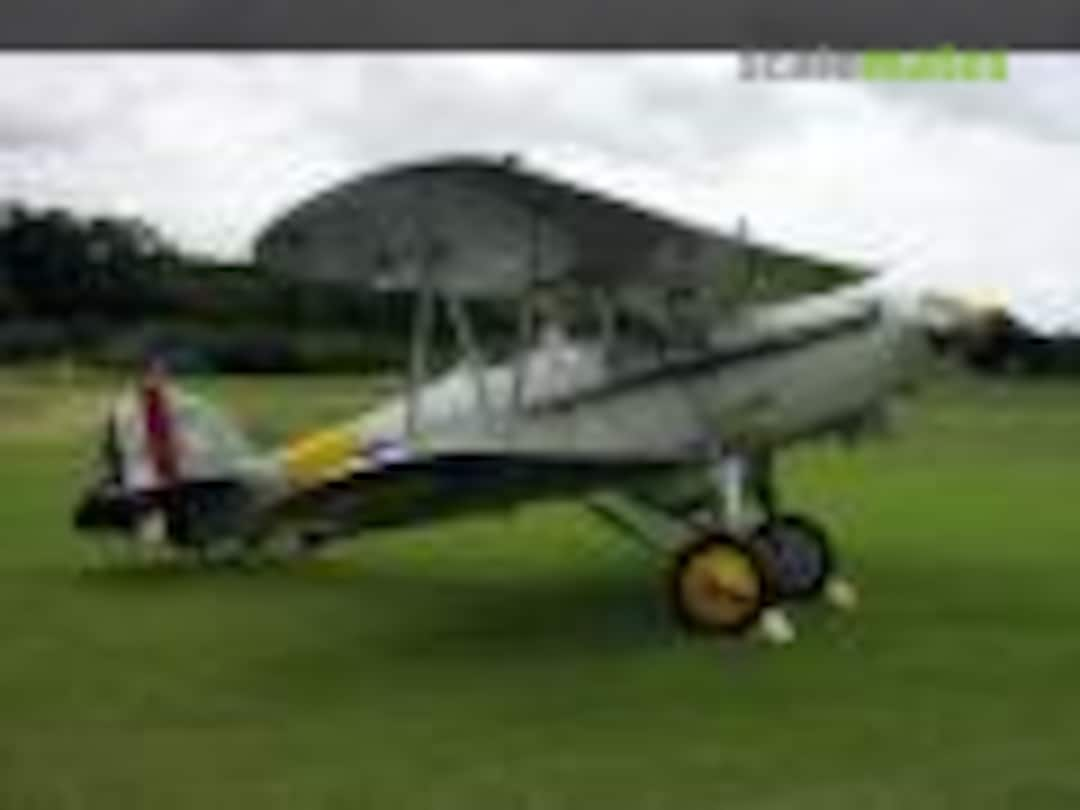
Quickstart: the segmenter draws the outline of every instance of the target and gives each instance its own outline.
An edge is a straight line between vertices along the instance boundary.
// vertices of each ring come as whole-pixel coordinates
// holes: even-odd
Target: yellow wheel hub
[[[754,563],[746,552],[734,545],[716,544],[706,546],[690,556],[685,562],[679,578],[679,596],[685,610],[697,624],[718,629],[736,629],[760,608],[762,597],[762,582]]]

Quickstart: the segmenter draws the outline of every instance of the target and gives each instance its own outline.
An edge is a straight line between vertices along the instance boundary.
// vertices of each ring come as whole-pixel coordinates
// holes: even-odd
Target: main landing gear
[[[836,607],[853,609],[856,597],[852,585],[837,575],[834,556],[826,529],[808,517],[779,511],[773,480],[772,460],[769,454],[726,454],[709,472],[719,510],[696,528],[698,536],[675,556],[670,591],[675,613],[690,630],[715,634],[740,634],[756,624],[770,641],[784,643],[794,640],[795,630],[782,607],[784,603],[813,600],[823,595]],[[747,508],[750,495],[763,518],[756,520]]]
[[[857,598],[853,586],[837,574],[834,555],[827,532],[821,525],[806,516],[781,511],[777,505],[771,456],[764,453],[723,455],[709,470],[709,490],[705,498],[696,498],[693,503],[666,503],[647,493],[635,493],[630,502],[639,508],[634,515],[607,502],[593,502],[599,512],[654,548],[661,544],[671,562],[666,590],[675,615],[689,631],[714,635],[738,635],[756,628],[772,643],[785,643],[795,640],[795,628],[784,609],[784,604],[823,597],[837,608],[854,609]],[[641,514],[673,520],[680,542],[673,548],[657,540],[663,535],[650,520],[648,526],[639,519]]]

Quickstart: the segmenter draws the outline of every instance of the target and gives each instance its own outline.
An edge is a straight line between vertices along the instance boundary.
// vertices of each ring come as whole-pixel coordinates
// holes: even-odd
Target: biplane
[[[283,542],[300,553],[371,530],[538,499],[577,497],[667,563],[673,613],[689,628],[710,633],[736,634],[758,625],[779,641],[793,636],[782,604],[822,596],[849,606],[855,597],[821,523],[785,508],[774,482],[773,456],[795,442],[831,435],[857,436],[879,425],[887,403],[912,377],[942,335],[967,327],[973,313],[950,299],[875,294],[866,269],[799,255],[752,241],[742,225],[729,234],[689,224],[524,166],[516,159],[461,157],[387,168],[346,182],[299,204],[268,225],[255,242],[256,261],[270,272],[317,282],[354,284],[373,295],[407,291],[413,302],[407,367],[401,393],[349,420],[264,453],[253,450],[223,416],[153,371],[119,403],[110,417],[102,473],[76,509],[79,528],[117,530],[205,553],[225,545],[250,554]],[[495,336],[478,327],[474,312],[480,307],[501,308],[506,326]]]

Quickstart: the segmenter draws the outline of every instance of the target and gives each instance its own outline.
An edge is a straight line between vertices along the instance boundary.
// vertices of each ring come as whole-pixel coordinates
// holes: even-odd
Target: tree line
[[[132,366],[150,352],[170,356],[176,363],[196,369],[242,371],[379,370],[403,362],[402,325],[408,323],[411,301],[406,295],[387,295],[375,300],[346,285],[318,284],[269,275],[256,266],[226,263],[180,251],[144,220],[80,215],[58,208],[36,209],[11,203],[0,208],[0,362],[25,362],[60,355],[95,364]]]

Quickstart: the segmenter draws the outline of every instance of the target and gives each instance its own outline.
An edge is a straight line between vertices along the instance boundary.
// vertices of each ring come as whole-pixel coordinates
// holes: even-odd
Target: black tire
[[[669,598],[674,612],[680,623],[689,631],[711,635],[738,635],[755,624],[769,601],[767,578],[761,563],[749,548],[723,532],[710,532],[681,550],[675,557],[668,583]]]
[[[763,563],[770,588],[778,600],[807,600],[815,598],[821,594],[834,569],[834,557],[827,532],[821,525],[803,515],[788,514],[779,516],[767,521],[756,529],[749,541],[757,556]]]

